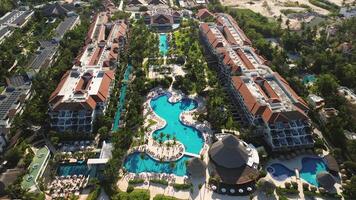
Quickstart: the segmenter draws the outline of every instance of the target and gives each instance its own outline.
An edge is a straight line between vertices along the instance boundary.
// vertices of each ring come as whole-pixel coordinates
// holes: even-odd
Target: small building
[[[314,94],[310,94],[309,96],[308,94],[307,100],[310,106],[311,104],[312,108],[317,109],[318,109],[324,106],[325,104],[325,102],[323,98]]]
[[[353,90],[343,86],[342,86],[338,88],[338,92],[340,96],[341,95],[345,97],[348,101],[348,102],[352,104],[356,104],[356,95]]]
[[[48,146],[45,146],[40,149],[36,150],[35,155],[29,167],[28,166],[28,171],[26,175],[24,176],[22,181],[21,184],[22,189],[27,190],[30,192],[34,192],[39,191],[38,181],[42,176],[47,166],[48,162],[50,158],[50,150],[46,147]]]
[[[252,191],[256,180],[259,174],[258,168],[259,162],[259,158],[257,150],[252,146],[237,138],[236,136],[229,134],[220,140],[212,144],[209,150],[209,163],[208,168],[210,176],[209,183],[214,191],[218,193],[232,195],[245,195]]]
[[[196,15],[196,18],[200,20],[201,21],[202,21],[208,18],[213,18],[216,16],[207,9],[205,8],[202,9],[199,9]]]
[[[329,119],[338,115],[339,111],[334,108],[322,108],[319,112],[321,122],[325,124],[329,122]]]

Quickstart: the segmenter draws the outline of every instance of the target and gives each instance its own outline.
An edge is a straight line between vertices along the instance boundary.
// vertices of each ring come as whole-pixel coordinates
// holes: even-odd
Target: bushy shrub
[[[127,188],[126,192],[129,193],[131,193],[134,189],[135,188],[131,185],[130,184]]]
[[[165,196],[161,194],[157,195],[152,199],[155,200],[180,200],[177,198],[169,196]]]

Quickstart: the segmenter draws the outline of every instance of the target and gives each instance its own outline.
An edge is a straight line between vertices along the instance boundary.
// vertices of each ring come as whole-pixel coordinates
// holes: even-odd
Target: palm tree
[[[165,135],[163,132],[162,133],[161,131],[159,136],[162,141]]]
[[[174,135],[173,138],[173,145],[176,145],[177,139]]]
[[[169,134],[166,135],[167,140],[170,140],[171,135]]]
[[[176,163],[171,161],[169,164],[170,168],[173,169],[175,168],[176,164]]]

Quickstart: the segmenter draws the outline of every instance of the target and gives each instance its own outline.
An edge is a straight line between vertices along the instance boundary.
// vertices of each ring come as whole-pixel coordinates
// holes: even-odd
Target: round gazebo
[[[207,167],[203,160],[199,159],[201,158],[193,157],[195,158],[192,158],[188,161],[187,170],[191,176],[196,177],[204,177],[205,175],[206,167]]]
[[[316,177],[319,184],[321,186],[326,190],[329,192],[333,192],[335,189],[334,185],[336,182],[334,178],[330,173],[326,172],[321,172],[317,174],[317,177]]]
[[[232,195],[245,195],[251,192],[254,188],[255,181],[259,175],[259,171],[257,170],[259,162],[259,159],[257,151],[254,147],[248,145],[244,142],[233,135],[227,135],[220,140],[216,142],[211,146],[209,150],[210,166],[210,174],[214,183],[212,184],[216,184],[218,188],[214,192],[222,193]]]

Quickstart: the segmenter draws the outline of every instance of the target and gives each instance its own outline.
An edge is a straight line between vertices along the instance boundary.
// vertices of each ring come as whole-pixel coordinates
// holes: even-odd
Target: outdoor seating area
[[[52,198],[54,199],[59,198],[66,198],[74,194],[75,196],[79,196],[80,195],[80,191],[84,188],[88,182],[89,177],[85,177],[84,175],[75,175],[71,176],[69,175],[67,176],[56,176],[54,180],[49,184],[48,188]]]
[[[168,182],[168,184],[173,184],[175,183],[180,184],[184,184],[189,183],[189,177],[187,176],[180,177],[173,174],[159,173],[153,173],[145,172],[143,173],[136,174],[134,173],[130,173],[125,176],[125,179],[128,181],[138,179],[142,179],[144,180],[144,184],[147,185],[150,180],[164,180]]]
[[[72,152],[94,150],[95,148],[94,142],[87,140],[85,141],[76,141],[63,143],[59,143],[58,146],[58,150],[61,152]]]

